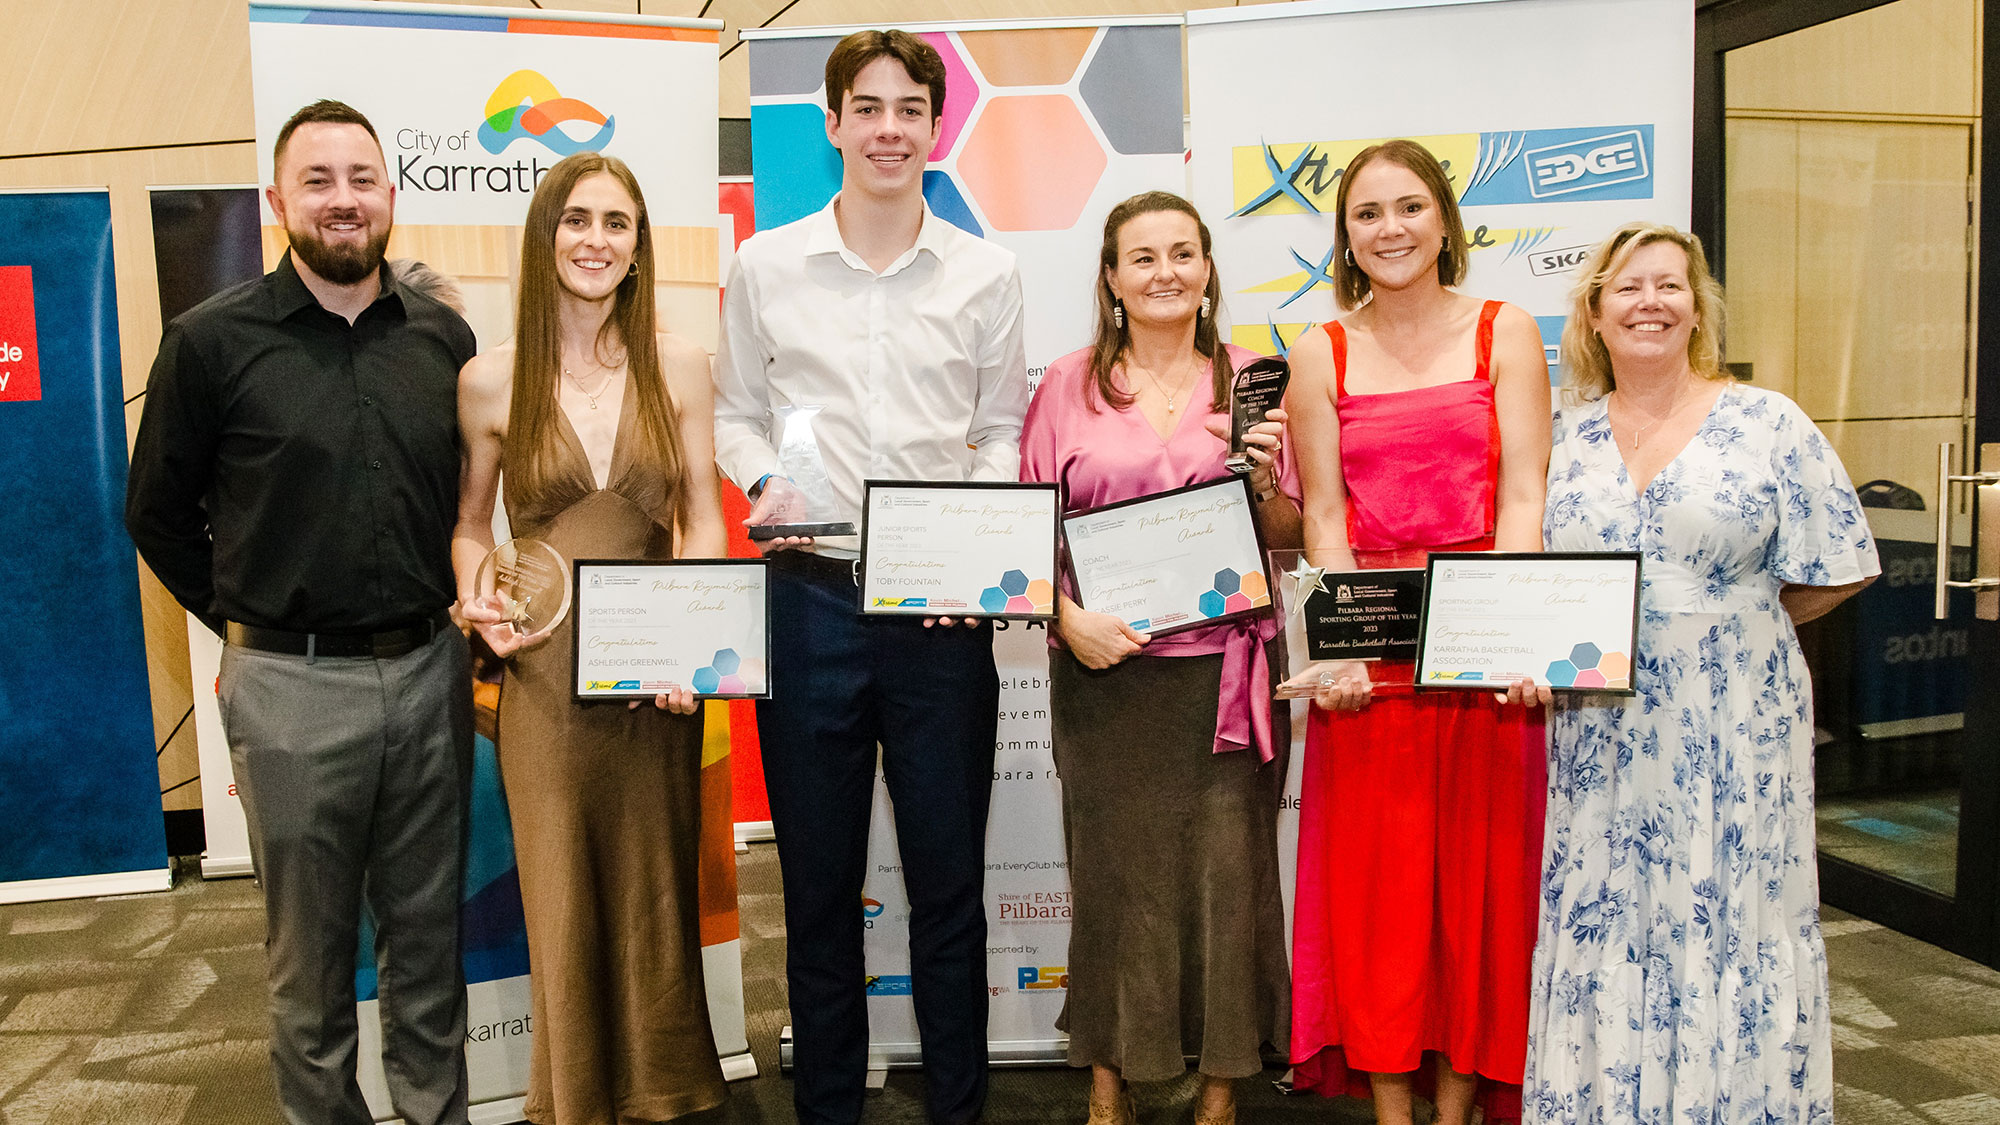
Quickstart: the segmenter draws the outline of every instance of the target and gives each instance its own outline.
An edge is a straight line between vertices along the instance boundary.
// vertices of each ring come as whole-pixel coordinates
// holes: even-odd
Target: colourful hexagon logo
[[[1108,164],[1108,157],[1074,101],[1063,94],[992,96],[971,130],[957,161],[957,174],[995,230],[1016,231],[1063,230],[1074,226]],[[1021,152],[1036,152],[1036,160],[1021,160]]]
[[[1224,594],[1214,590],[1209,590],[1200,595],[1198,599],[1198,610],[1205,617],[1211,618],[1218,617],[1227,612],[1226,599]]]
[[[1242,576],[1240,587],[1241,592],[1250,599],[1253,606],[1263,606],[1271,603],[1265,577],[1261,572],[1254,571]]]
[[[928,158],[933,162],[941,160],[952,150],[979,98],[980,87],[947,32],[928,32],[919,36],[938,51],[945,68],[947,93],[941,114],[939,138]]]
[[[1553,687],[1622,690],[1630,687],[1630,657],[1625,653],[1603,651],[1593,643],[1586,642],[1575,645],[1568,659],[1550,663],[1547,682]]]

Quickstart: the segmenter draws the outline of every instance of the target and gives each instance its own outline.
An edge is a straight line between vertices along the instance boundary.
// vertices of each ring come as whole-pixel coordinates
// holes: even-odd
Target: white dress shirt
[[[716,373],[715,431],[716,461],[728,478],[747,489],[768,474],[784,474],[775,448],[781,408],[818,405],[813,427],[842,518],[859,524],[864,478],[1013,481],[1018,474],[1020,429],[1028,400],[1019,275],[1013,252],[960,230],[925,209],[916,243],[879,275],[843,243],[832,204],[813,215],[751,237],[738,249],[725,292]],[[815,550],[835,557],[853,557],[859,540],[847,536],[819,538]]]

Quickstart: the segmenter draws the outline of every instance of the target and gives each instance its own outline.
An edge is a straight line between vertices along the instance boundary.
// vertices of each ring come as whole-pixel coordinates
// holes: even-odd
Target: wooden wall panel
[[[35,154],[240,140],[253,137],[246,0],[12,0],[0,6],[0,44],[6,44],[7,65],[0,68],[0,155]]]
[[[1899,0],[1890,4],[1730,52],[1725,61],[1725,94],[1729,109],[1785,110],[1843,114],[1973,117],[1979,113],[1977,0]]]

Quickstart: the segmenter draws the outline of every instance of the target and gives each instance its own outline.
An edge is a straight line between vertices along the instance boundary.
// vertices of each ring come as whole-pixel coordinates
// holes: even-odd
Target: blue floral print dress
[[[1832,1119],[1831,1031],[1825,953],[1819,925],[1812,776],[1814,736],[1809,675],[1779,594],[1782,584],[1843,585],[1879,573],[1875,548],[1855,491],[1831,447],[1801,409],[1778,393],[1734,384],[1724,389],[1688,446],[1638,494],[1614,443],[1603,398],[1557,410],[1544,527],[1545,545],[1553,551],[1639,551],[1643,574],[1634,696],[1562,695],[1549,719],[1551,749],[1539,937],[1534,959],[1523,1121],[1567,1125],[1829,1125]]]

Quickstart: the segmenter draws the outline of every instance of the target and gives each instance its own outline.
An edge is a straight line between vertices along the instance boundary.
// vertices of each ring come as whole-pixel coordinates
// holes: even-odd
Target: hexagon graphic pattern
[[[1198,599],[1198,609],[1203,616],[1211,618],[1221,616],[1226,610],[1226,603],[1224,595],[1214,590],[1209,590],[1200,595]]]
[[[985,588],[982,592],[980,598],[980,608],[987,613],[997,613],[1004,612],[1010,599],[1008,594],[998,586]]]
[[[1017,569],[1004,572],[999,586],[1011,596],[1023,595],[1027,591],[1029,580],[1023,571]]]
[[[1066,83],[1076,70],[1098,33],[1098,29],[1090,27],[1071,28],[1033,28],[968,31],[959,33],[959,40],[990,86],[1057,86]]]
[[[1214,589],[1226,596],[1238,592],[1241,586],[1241,577],[1234,569],[1225,569],[1216,573],[1214,581]]]
[[[1266,584],[1265,576],[1260,572],[1254,571],[1242,576],[1240,584],[1241,591],[1252,600],[1254,604],[1260,605],[1268,603],[1268,590]]]
[[[951,152],[980,96],[980,89],[976,79],[962,58],[950,35],[942,32],[929,32],[918,36],[938,50],[945,67],[947,91],[941,119],[939,138],[929,157],[931,161],[941,160]]]
[[[1569,659],[1556,661],[1549,666],[1548,681],[1551,686],[1592,689],[1609,688],[1621,689],[1629,687],[1630,659],[1627,654],[1616,652],[1605,653],[1594,643],[1585,642],[1574,645]]]
[[[691,677],[691,685],[695,692],[702,694],[713,694],[719,689],[721,678],[720,674],[712,666],[697,670]]]
[[[716,652],[712,661],[712,667],[719,673],[726,676],[735,674],[739,669],[741,662],[739,654],[733,649],[726,648]]]
[[[1080,96],[1114,150],[1127,155],[1177,153],[1185,151],[1182,124],[1177,115],[1157,113],[1157,107],[1182,103],[1181,29],[1173,26],[1108,27],[1079,85]]]
[[[924,194],[927,203],[934,214],[976,237],[984,237],[985,232],[962,197],[958,187],[946,173],[934,170],[924,172]]]
[[[972,129],[957,163],[959,176],[994,228],[1006,231],[1064,230],[1074,226],[1108,164],[1107,155],[1072,100],[1062,95],[1017,95],[991,98]],[[1036,153],[1036,159],[1023,160],[1021,153]]]

